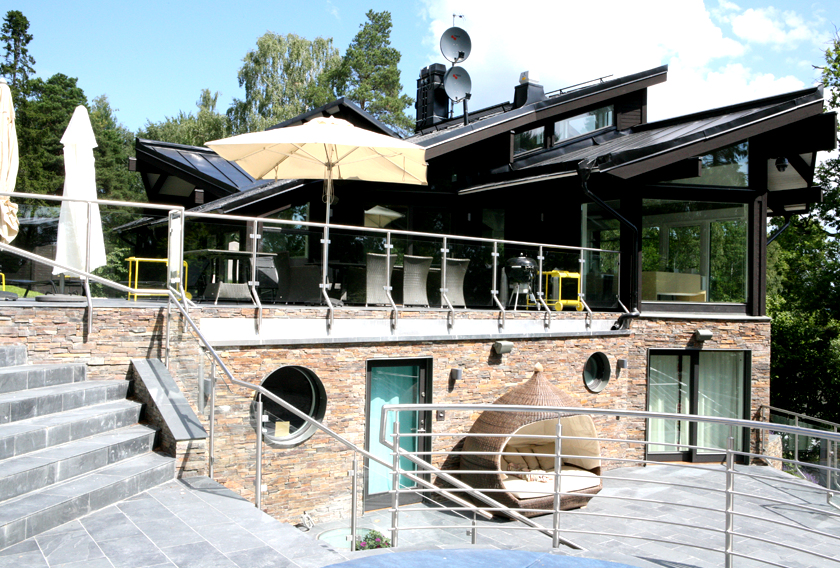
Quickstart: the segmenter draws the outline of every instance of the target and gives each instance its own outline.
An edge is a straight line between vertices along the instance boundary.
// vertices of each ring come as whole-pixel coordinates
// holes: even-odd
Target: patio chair
[[[288,252],[277,254],[277,257],[267,256],[257,256],[256,261],[256,271],[259,288],[258,288],[260,299],[268,298],[271,302],[275,302],[280,299],[284,299],[288,294],[289,281],[288,258]],[[278,269],[278,260],[282,261],[281,254],[285,260],[285,269],[282,274]]]
[[[321,267],[317,265],[290,266],[290,285],[288,297],[288,303],[301,304],[318,305],[322,303],[322,295],[320,287],[321,281]]]
[[[446,258],[446,288],[448,289],[447,296],[452,305],[464,307],[466,306],[464,295],[464,281],[470,259],[466,259]]]
[[[395,257],[390,257],[390,261],[386,268],[387,256],[383,254],[368,253],[366,257],[366,305],[376,305],[391,304],[388,296],[384,289],[388,281],[388,276],[393,270]]]
[[[433,257],[403,255],[403,303],[405,306],[414,305],[424,306],[429,307],[429,302],[427,292],[427,281]]]

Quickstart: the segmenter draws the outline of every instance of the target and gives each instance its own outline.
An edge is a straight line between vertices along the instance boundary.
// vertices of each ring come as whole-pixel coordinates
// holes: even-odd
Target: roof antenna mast
[[[467,32],[461,28],[454,26],[455,18],[465,18],[461,15],[453,14],[453,26],[445,31],[440,39],[440,48],[444,58],[453,64],[444,77],[444,91],[454,105],[460,102],[464,102],[464,124],[468,125],[468,117],[467,102],[471,96],[471,80],[466,70],[455,65],[467,59],[471,50],[471,41]]]

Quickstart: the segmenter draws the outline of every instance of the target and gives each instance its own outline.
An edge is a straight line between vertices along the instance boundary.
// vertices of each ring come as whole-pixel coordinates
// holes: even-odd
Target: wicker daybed
[[[501,489],[506,491],[485,493],[506,507],[550,510],[554,508],[553,476],[546,476],[543,481],[527,480],[528,474],[520,471],[510,474],[500,473],[517,469],[538,470],[554,472],[555,441],[543,438],[511,437],[515,435],[556,435],[557,414],[544,412],[506,412],[484,411],[471,428],[469,434],[500,434],[492,437],[466,436],[463,446],[463,452],[503,452],[508,455],[461,455],[460,470],[488,470],[488,473],[465,473],[458,476],[462,481],[477,489]],[[602,488],[601,478],[600,448],[597,440],[572,440],[564,438],[562,442],[561,492],[570,493],[561,496],[560,509],[565,510],[582,507]],[[500,397],[494,404],[567,407],[577,406],[571,398],[549,382],[538,365],[532,378]],[[560,418],[562,435],[596,438],[597,434],[592,418],[587,415],[568,415]],[[537,511],[521,512],[529,517],[545,514]]]

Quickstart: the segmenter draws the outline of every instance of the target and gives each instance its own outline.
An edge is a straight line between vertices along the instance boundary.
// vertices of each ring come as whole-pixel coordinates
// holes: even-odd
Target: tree
[[[815,182],[823,188],[824,201],[814,206],[807,216],[793,218],[789,229],[775,240],[768,249],[768,311],[772,318],[771,405],[840,423],[840,290],[837,285],[840,280],[840,216],[840,158],[825,160],[817,169]],[[826,51],[826,65],[822,68],[822,80],[829,94],[828,107],[840,107],[840,34]]]
[[[29,21],[20,11],[12,10],[6,14],[2,27],[0,38],[5,45],[5,60],[0,66],[0,74],[10,79],[10,85],[14,99],[28,95],[28,85],[30,78],[35,72],[33,67],[35,60],[28,52],[27,46],[34,37],[28,33]]]
[[[87,99],[82,89],[77,86],[77,79],[58,73],[44,81],[39,77],[29,82],[30,96],[25,105],[21,105],[16,115],[20,160],[16,191],[49,194],[55,194],[61,191],[64,181],[63,146],[60,141],[76,106],[87,105]]]
[[[258,39],[256,49],[248,52],[238,73],[239,85],[245,88],[245,100],[235,99],[227,112],[232,124],[232,130],[235,134],[261,130],[325,104],[334,98],[327,79],[340,64],[341,60],[331,38],[326,39],[319,37],[311,41],[294,34],[282,35],[268,32]],[[319,77],[324,73],[328,73],[320,81]]]
[[[198,110],[197,114],[180,112],[176,117],[166,117],[164,121],[154,123],[147,121],[144,127],[137,133],[138,137],[180,144],[199,146],[203,145],[208,141],[224,138],[231,134],[231,123],[229,117],[216,111],[219,92],[212,94],[209,89],[203,89],[199,99],[196,103]]]
[[[398,66],[401,56],[398,50],[390,46],[391,16],[389,11],[377,12],[369,10],[366,15],[368,22],[364,23],[346,51],[341,68],[341,76],[346,86],[344,95],[379,120],[403,133],[413,130],[414,122],[404,111],[414,103],[413,98],[399,94],[403,87],[400,83]]]
[[[145,193],[139,176],[128,171],[128,160],[133,154],[134,135],[123,124],[119,123],[106,95],[101,95],[93,99],[89,109],[90,119],[97,143],[94,153],[96,170],[96,183],[99,197],[103,199],[123,201],[145,201]]]

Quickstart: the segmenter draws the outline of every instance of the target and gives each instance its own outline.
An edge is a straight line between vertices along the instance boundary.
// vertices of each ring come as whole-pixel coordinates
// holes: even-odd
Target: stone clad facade
[[[751,416],[756,419],[760,404],[769,404],[770,322],[765,318],[647,317],[635,320],[629,330],[616,335],[513,339],[514,351],[499,357],[492,350],[494,339],[459,341],[428,341],[302,345],[268,345],[219,348],[220,357],[237,378],[257,385],[280,366],[297,365],[311,369],[323,383],[328,397],[324,424],[354,444],[364,446],[367,361],[371,360],[432,358],[432,404],[489,403],[531,376],[535,362],[543,363],[547,377],[584,407],[646,410],[648,349],[734,349],[751,351]],[[26,344],[31,363],[44,363],[70,360],[88,363],[92,379],[128,379],[131,358],[163,357],[166,308],[147,305],[128,308],[94,308],[94,333],[85,336],[85,307],[4,307],[0,312],[0,344]],[[262,495],[263,508],[278,519],[297,523],[305,511],[319,522],[349,515],[352,452],[325,434],[319,433],[297,447],[283,449],[264,444],[262,483],[268,488]],[[214,478],[249,499],[254,499],[256,437],[251,408],[253,391],[218,380],[217,390]],[[209,432],[208,411],[198,405],[198,375],[210,376],[211,364],[202,361],[196,338],[175,319],[169,327],[173,374]],[[644,441],[645,421],[603,416],[596,420],[602,439]],[[585,389],[581,373],[588,357],[595,351],[606,353],[613,371],[610,383],[597,395]],[[432,432],[467,432],[476,416],[465,412],[448,411],[445,419],[431,423]],[[193,311],[193,318],[254,318],[254,308],[209,307]],[[642,446],[611,442],[603,443],[603,456],[643,458]],[[265,318],[286,318],[292,326],[295,319],[323,315],[322,311],[311,309],[266,309]],[[695,329],[710,329],[714,336],[701,346],[692,340]],[[434,450],[450,450],[458,437],[436,437]],[[615,377],[616,360],[627,359],[628,367]],[[451,381],[450,369],[462,369],[461,380]],[[337,317],[359,316],[359,310],[337,312]],[[562,312],[554,317],[583,318],[582,314]],[[542,317],[524,312],[512,317]],[[496,317],[490,311],[473,317]],[[595,314],[599,317],[615,319],[613,314]],[[605,462],[607,469],[619,465]]]

